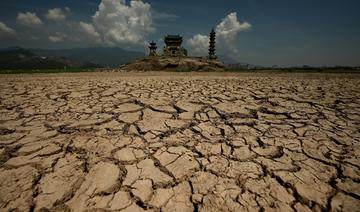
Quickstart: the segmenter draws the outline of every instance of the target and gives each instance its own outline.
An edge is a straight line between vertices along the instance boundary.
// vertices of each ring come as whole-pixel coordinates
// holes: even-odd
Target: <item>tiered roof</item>
[[[165,37],[164,41],[167,46],[171,46],[175,45],[177,46],[181,46],[183,39],[180,35],[169,35],[165,36]]]

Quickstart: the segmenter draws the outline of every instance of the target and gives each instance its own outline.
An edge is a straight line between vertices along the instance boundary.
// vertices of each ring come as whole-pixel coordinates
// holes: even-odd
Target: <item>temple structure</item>
[[[149,47],[149,56],[153,56],[174,57],[182,57],[186,58],[188,57],[187,52],[187,50],[181,46],[183,41],[183,40],[182,36],[178,35],[168,35],[164,37],[164,41],[165,45],[163,49],[163,53],[162,55],[158,55],[156,51],[157,47],[155,42],[153,41],[149,44],[148,49]],[[209,51],[208,55],[205,59],[212,60],[217,60],[217,57],[215,53],[215,48],[216,32],[212,29],[209,36]]]
[[[214,30],[212,30],[209,37],[209,55],[205,57],[192,57],[187,55],[187,50],[182,47],[183,38],[179,35],[169,35],[165,36],[164,41],[165,45],[163,48],[163,54],[157,54],[156,51],[157,47],[155,42],[149,43],[149,57],[135,60],[121,67],[120,71],[163,71],[161,70],[168,71],[224,71],[225,67],[223,63],[217,59],[215,52],[215,41],[216,35]]]
[[[211,59],[217,59],[217,56],[215,54],[215,44],[216,34],[213,28],[211,32],[210,31],[209,42],[209,54],[208,58]]]
[[[156,43],[153,41],[149,44],[148,48],[149,46],[150,53],[149,51],[149,56],[157,56],[156,50],[157,48]]]
[[[187,55],[187,50],[181,46],[183,40],[181,36],[179,35],[168,35],[164,37],[164,42],[166,45],[164,48],[163,52],[163,56],[180,57],[186,57]]]

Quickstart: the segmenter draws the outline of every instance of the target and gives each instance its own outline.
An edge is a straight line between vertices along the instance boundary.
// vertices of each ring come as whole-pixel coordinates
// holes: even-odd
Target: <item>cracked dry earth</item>
[[[360,211],[360,131],[360,75],[314,74],[192,74],[171,73],[149,74],[94,73],[90,74],[28,75],[2,75],[0,81],[0,211],[16,210],[21,211],[223,211]]]

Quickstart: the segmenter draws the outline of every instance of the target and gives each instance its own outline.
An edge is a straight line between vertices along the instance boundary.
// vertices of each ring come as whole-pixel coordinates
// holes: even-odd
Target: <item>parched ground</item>
[[[360,211],[360,74],[260,74],[204,73],[200,74],[182,73],[95,73],[91,74],[17,75],[0,75],[0,212],[15,209],[19,211],[64,210],[79,211],[90,210],[129,211],[133,212],[146,210],[159,211],[351,211]]]

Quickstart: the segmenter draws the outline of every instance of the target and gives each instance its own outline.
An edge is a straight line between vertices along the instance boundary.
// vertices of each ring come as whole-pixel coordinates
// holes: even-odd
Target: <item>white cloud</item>
[[[195,53],[204,54],[206,51],[209,45],[209,37],[205,35],[198,34],[194,36],[187,41],[187,45],[191,47],[191,50],[195,52]]]
[[[145,46],[145,36],[149,33],[154,31],[153,25],[152,10],[150,4],[135,0],[131,0],[128,5],[125,0],[102,0],[98,8],[98,10],[93,17],[94,32],[93,31],[90,26],[84,25],[90,33],[97,32],[103,42],[109,45],[125,44]]]
[[[231,49],[232,52],[237,53],[237,48],[233,45],[237,35],[239,32],[246,31],[250,30],[252,26],[247,22],[240,23],[237,18],[237,13],[233,12],[223,19],[222,18],[222,22],[218,25],[217,26],[215,30],[217,34],[219,44],[223,44],[223,43],[228,46],[227,47]]]
[[[94,39],[94,41],[98,43],[101,42],[100,34],[96,31],[95,27],[91,24],[83,22],[80,22],[79,25],[82,30],[90,37],[93,39]]]
[[[238,34],[243,31],[247,31],[251,29],[251,24],[247,22],[242,23],[238,20],[236,11],[228,15],[224,18],[222,20],[215,28],[216,34],[217,48],[221,51],[225,52],[238,53],[234,43]],[[187,44],[190,48],[190,50],[197,54],[206,54],[208,50],[209,42],[209,37],[205,35],[198,34],[187,40]]]
[[[67,37],[67,35],[57,32],[55,35],[52,35],[48,37],[49,41],[56,43],[64,41]]]
[[[216,31],[218,34],[218,36],[223,38],[226,40],[234,40],[237,34],[238,33],[242,31],[247,31],[251,29],[251,24],[250,24],[247,22],[240,23],[237,19],[237,13],[235,12],[233,12],[223,19],[221,23],[217,25],[216,30]]]
[[[16,19],[18,23],[23,25],[31,27],[32,26],[38,26],[42,24],[42,22],[40,18],[36,15],[36,13],[27,12],[25,13],[18,13],[18,14]]]
[[[15,30],[14,30],[6,25],[5,23],[1,22],[0,23],[0,37],[10,37],[16,35],[16,34]]]
[[[64,21],[66,18],[68,12],[69,14],[70,10],[68,7],[66,7],[64,12],[61,8],[57,8],[49,9],[47,15],[46,13],[46,17],[48,20],[59,21]]]

